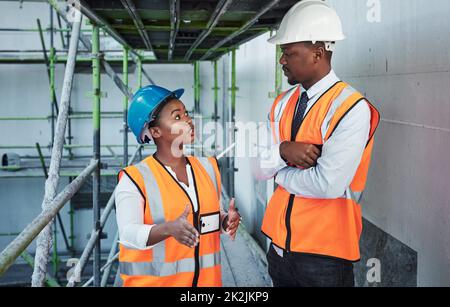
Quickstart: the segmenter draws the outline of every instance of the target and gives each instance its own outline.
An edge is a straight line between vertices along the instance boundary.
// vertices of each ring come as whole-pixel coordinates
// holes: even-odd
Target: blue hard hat
[[[174,91],[171,91],[159,86],[153,85],[149,85],[138,90],[133,97],[128,112],[128,125],[135,136],[139,144],[143,144],[144,142],[141,138],[142,132],[153,119],[154,112],[160,104],[166,101],[169,97],[180,98],[184,92],[184,89],[178,89]]]

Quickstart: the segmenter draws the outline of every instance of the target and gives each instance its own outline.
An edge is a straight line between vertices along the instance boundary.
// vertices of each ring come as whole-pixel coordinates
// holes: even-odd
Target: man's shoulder
[[[295,91],[295,90],[299,89],[299,86],[297,85],[295,86],[294,86],[278,95],[275,101],[275,102],[280,100],[294,93]]]

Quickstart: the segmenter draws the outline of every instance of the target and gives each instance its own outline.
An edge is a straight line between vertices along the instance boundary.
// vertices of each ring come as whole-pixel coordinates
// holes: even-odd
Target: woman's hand
[[[187,218],[191,211],[190,205],[187,205],[183,213],[177,219],[173,221],[168,223],[169,229],[169,234],[177,240],[178,242],[191,248],[194,248],[199,242],[199,234],[197,230],[190,224]]]
[[[236,234],[238,228],[241,221],[241,217],[239,213],[238,214],[238,210],[235,206],[235,200],[236,199],[232,198],[229,205],[228,215],[226,218],[226,231],[229,235],[233,241],[234,241]]]

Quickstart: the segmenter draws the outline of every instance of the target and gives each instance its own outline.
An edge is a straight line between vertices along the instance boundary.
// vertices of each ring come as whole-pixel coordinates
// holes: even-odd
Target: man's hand
[[[241,217],[236,207],[235,206],[235,200],[233,197],[230,201],[228,212],[228,216],[227,216],[225,221],[226,225],[225,231],[227,232],[233,241],[234,241],[236,234],[238,228],[241,221]]]
[[[298,142],[290,142],[286,141],[280,144],[280,154],[282,158],[292,165],[306,169],[310,168],[316,165],[317,161],[321,154],[321,151],[317,145]]]
[[[169,234],[177,240],[178,242],[191,248],[195,247],[199,242],[199,234],[195,228],[191,225],[187,219],[188,216],[191,211],[190,205],[187,205],[183,213],[177,219],[173,221],[168,223],[169,230]]]

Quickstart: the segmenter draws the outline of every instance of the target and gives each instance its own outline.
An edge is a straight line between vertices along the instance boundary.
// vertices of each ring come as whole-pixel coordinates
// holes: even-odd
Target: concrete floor
[[[268,274],[265,254],[252,237],[248,233],[242,226],[238,232],[235,240],[233,242],[227,235],[221,235],[221,248],[222,278],[224,287],[271,287],[271,280]],[[10,286],[29,287],[31,282],[32,269],[29,265],[19,262],[11,267],[0,279],[0,287]],[[82,280],[86,282],[92,275],[92,265],[90,262],[84,270]],[[60,285],[66,285],[65,276],[66,273],[62,263],[58,275],[61,279]],[[113,268],[110,280],[112,286],[114,280],[115,268]],[[106,262],[106,255],[103,255],[103,262]],[[49,264],[48,271],[51,272],[51,264]],[[64,262],[64,259],[60,259]]]
[[[231,241],[228,236],[222,235],[221,237],[222,249],[221,259],[222,267],[222,278],[224,287],[271,287],[271,280],[268,274],[267,267],[267,262],[264,253],[254,240],[244,229],[240,229],[237,234],[235,241]]]

